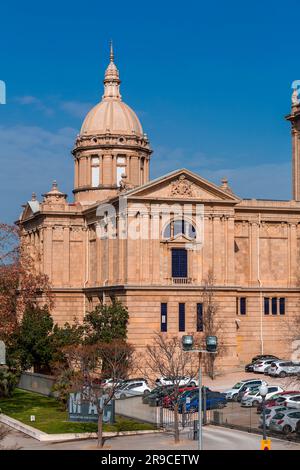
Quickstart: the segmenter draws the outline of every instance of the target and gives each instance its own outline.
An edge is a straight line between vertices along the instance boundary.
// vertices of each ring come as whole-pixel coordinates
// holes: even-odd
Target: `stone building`
[[[72,152],[74,160],[74,202],[67,202],[67,196],[59,190],[56,181],[40,202],[34,194],[24,207],[19,223],[23,230],[23,237],[35,261],[36,270],[49,276],[56,299],[53,314],[55,321],[62,324],[75,318],[81,320],[86,312],[99,302],[108,302],[114,296],[127,305],[130,313],[129,339],[137,347],[143,347],[151,338],[154,331],[165,331],[176,334],[201,330],[203,310],[202,289],[209,272],[213,272],[215,300],[218,304],[218,315],[222,325],[222,336],[227,347],[225,356],[222,360],[223,367],[233,368],[261,352],[289,356],[291,345],[289,326],[299,312],[300,191],[300,105],[297,97],[293,97],[291,114],[285,118],[292,124],[293,197],[290,201],[242,199],[232,192],[225,178],[219,186],[186,169],[179,169],[153,180],[149,180],[149,166],[152,152],[149,141],[134,111],[122,101],[120,93],[120,79],[111,48],[110,61],[105,73],[103,98],[86,116]],[[183,216],[175,215],[174,206],[184,209]],[[135,227],[136,236],[128,236],[128,226]],[[166,221],[162,208],[171,213],[170,219]],[[153,226],[159,236],[152,236]],[[199,206],[202,214],[197,217]]]

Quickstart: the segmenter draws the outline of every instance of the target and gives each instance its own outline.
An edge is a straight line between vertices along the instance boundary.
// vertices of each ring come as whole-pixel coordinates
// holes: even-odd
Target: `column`
[[[258,286],[258,282],[259,276],[261,279],[261,265],[260,261],[261,261],[259,254],[259,227],[257,222],[250,222],[250,286]]]
[[[112,167],[111,181],[111,185],[116,185],[117,183],[117,157],[116,155],[112,155],[111,157]]]
[[[43,242],[44,248],[43,246],[44,256],[44,274],[48,275],[50,282],[52,278],[52,227],[44,227],[43,234],[44,232]]]
[[[141,279],[143,283],[149,283],[150,279],[149,278],[150,273],[149,272],[149,220],[149,216],[148,212],[142,212],[140,219],[141,224],[140,228],[141,242],[141,272],[142,274]]]
[[[297,227],[295,223],[291,223],[288,227],[288,232],[289,248],[288,252],[289,260],[289,287],[296,287],[297,285],[297,267],[298,269],[297,260],[297,256],[295,256],[295,253],[297,253]]]
[[[220,217],[214,215],[213,218],[213,270],[215,281],[218,285],[221,281],[222,268],[221,257],[221,224]]]
[[[70,228],[68,227],[63,227],[63,256],[64,260],[63,267],[63,283],[68,286],[70,283]],[[75,269],[80,269],[81,267],[76,265]]]
[[[226,257],[227,266],[226,269],[226,281],[225,279],[226,284],[227,284],[231,285],[235,283],[235,265],[234,242],[234,217],[229,216],[231,217],[227,217],[226,223],[227,231]]]

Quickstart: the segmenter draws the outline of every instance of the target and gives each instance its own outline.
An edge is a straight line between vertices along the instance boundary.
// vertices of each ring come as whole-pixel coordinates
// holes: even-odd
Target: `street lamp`
[[[202,353],[206,353],[217,354],[217,344],[218,344],[216,336],[206,336],[206,350],[200,349],[193,349],[194,343],[194,339],[192,335],[184,335],[182,338],[182,343],[183,351],[186,352],[199,353],[199,372],[198,385],[199,389],[198,404],[198,421],[199,425],[198,438],[198,449],[201,450],[203,449],[202,424],[202,374],[201,361]]]
[[[262,405],[263,423],[263,439],[266,440],[266,425],[265,406],[265,399],[268,392],[268,390],[267,386],[263,384],[259,388],[259,392],[262,398]]]

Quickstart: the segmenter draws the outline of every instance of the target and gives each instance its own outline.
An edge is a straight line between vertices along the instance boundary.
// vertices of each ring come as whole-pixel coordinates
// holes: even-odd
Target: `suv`
[[[130,382],[123,385],[119,388],[115,394],[115,398],[117,399],[121,398],[121,399],[134,396],[143,395],[149,394],[151,390],[148,386],[146,381],[144,379],[143,381],[135,382]]]
[[[273,362],[268,370],[268,375],[275,377],[278,377],[283,378],[289,375],[290,375],[291,367],[294,365],[292,361],[279,361],[281,362],[275,361],[277,362]]]
[[[156,379],[155,384],[156,382],[156,386],[177,385],[180,387],[187,386],[192,386],[190,387],[198,386],[198,383],[196,379],[185,376],[180,376],[176,377],[162,377],[158,379]]]
[[[247,379],[241,381],[237,383],[230,389],[225,392],[227,401],[228,400],[238,401],[238,395],[241,390],[245,385],[248,386],[255,386],[259,387],[262,385],[267,385],[267,384],[264,380],[258,379]]]

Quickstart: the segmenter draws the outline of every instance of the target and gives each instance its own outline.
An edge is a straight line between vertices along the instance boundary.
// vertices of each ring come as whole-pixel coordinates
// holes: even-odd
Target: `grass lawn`
[[[97,432],[97,427],[96,423],[86,423],[68,422],[67,412],[61,408],[61,404],[54,398],[50,397],[46,397],[39,394],[18,389],[14,391],[13,397],[0,399],[0,408],[1,412],[28,425],[32,426],[40,430],[50,434],[57,433],[90,432]],[[116,416],[116,424],[104,424],[103,431],[122,431],[145,430],[156,429],[151,424],[138,422],[120,416]],[[35,422],[30,421],[30,415],[35,415]]]

